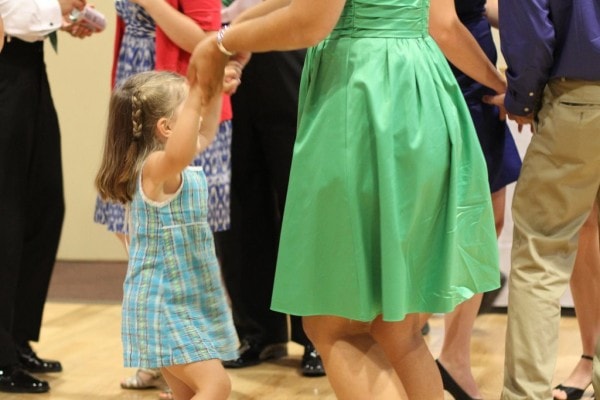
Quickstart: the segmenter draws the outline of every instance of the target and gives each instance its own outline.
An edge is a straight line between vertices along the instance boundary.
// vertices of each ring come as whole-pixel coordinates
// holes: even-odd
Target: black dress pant
[[[286,342],[290,339],[303,345],[310,343],[302,327],[300,317],[291,317],[291,335],[288,334],[287,315],[269,310],[270,306],[280,233],[288,182],[297,122],[299,84],[305,51],[256,53],[243,71],[242,84],[232,97],[233,113],[231,200],[231,230],[223,234],[221,263],[225,282],[232,302],[234,320],[240,339],[248,339],[263,345]]]
[[[42,42],[28,43],[13,38],[6,42],[0,56],[0,188],[0,220],[2,224],[0,231],[0,367],[17,362],[16,345],[29,341],[38,341],[44,304],[60,238],[64,213],[64,205],[60,140],[58,120],[51,96],[44,63]]]

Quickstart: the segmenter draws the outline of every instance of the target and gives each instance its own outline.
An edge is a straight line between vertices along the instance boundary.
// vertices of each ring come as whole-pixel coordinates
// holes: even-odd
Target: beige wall
[[[96,8],[106,15],[108,24],[104,32],[82,40],[73,38],[64,32],[59,32],[58,55],[54,52],[47,42],[45,51],[47,67],[53,96],[59,117],[62,135],[63,166],[64,174],[66,213],[58,258],[64,260],[125,260],[125,252],[115,236],[107,232],[105,228],[93,222],[96,193],[93,186],[93,181],[100,160],[106,122],[110,85],[110,73],[112,64],[115,14],[113,1],[97,2]]]

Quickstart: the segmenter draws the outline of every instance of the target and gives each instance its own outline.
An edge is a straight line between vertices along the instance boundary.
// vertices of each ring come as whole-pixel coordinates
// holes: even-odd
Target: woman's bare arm
[[[430,33],[448,60],[455,66],[471,78],[492,89],[498,93],[504,93],[506,89],[506,81],[497,69],[489,60],[475,39],[457,17],[454,5],[454,0],[431,0],[430,17]]]
[[[248,10],[235,19],[223,40],[223,45],[231,52],[262,52],[276,50],[293,50],[313,46],[326,37],[334,27],[345,4],[344,0],[267,0]]]
[[[489,24],[495,28],[498,28],[499,26],[498,1],[499,0],[487,0],[486,2],[485,11]]]

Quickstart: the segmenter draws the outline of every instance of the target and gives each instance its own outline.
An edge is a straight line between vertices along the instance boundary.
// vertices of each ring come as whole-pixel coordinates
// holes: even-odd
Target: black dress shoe
[[[50,360],[46,360],[39,358],[29,345],[23,346],[18,346],[18,360],[21,367],[25,370],[32,373],[62,372],[62,367],[60,361]]]
[[[284,343],[280,343],[265,345],[261,345],[248,340],[243,340],[239,352],[240,355],[237,359],[224,361],[222,363],[225,368],[242,368],[260,364],[262,361],[278,359],[287,356],[287,345]]]
[[[310,377],[317,377],[326,375],[323,365],[321,357],[318,352],[313,345],[306,345],[305,348],[301,363],[301,371],[303,376]]]
[[[47,382],[34,377],[17,365],[12,366],[0,367],[0,392],[23,393],[43,393],[49,391],[49,386]]]

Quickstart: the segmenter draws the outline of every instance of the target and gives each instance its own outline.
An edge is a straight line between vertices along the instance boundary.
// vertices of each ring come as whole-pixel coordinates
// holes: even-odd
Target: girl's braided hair
[[[171,118],[175,110],[183,101],[187,94],[185,78],[180,75],[170,72],[149,71],[140,73],[131,77],[113,91],[109,105],[109,118],[102,162],[95,181],[97,190],[103,199],[124,203],[131,201],[136,187],[136,181],[144,161],[151,152],[162,149],[163,144],[156,135],[157,124],[160,118]]]

